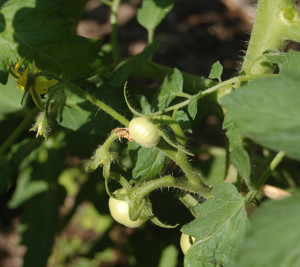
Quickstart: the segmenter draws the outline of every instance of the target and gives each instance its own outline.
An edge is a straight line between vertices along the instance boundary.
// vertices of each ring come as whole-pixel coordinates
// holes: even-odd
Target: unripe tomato
[[[109,202],[109,209],[112,217],[119,223],[131,228],[135,228],[140,226],[149,219],[148,218],[143,212],[142,212],[140,216],[136,221],[132,221],[129,217],[129,206],[127,201],[120,200],[110,197]],[[116,194],[120,194],[125,193],[125,189],[124,188],[120,189],[119,189],[114,192]]]
[[[184,233],[182,233],[180,240],[180,246],[181,248],[183,253],[186,254],[186,253],[191,246],[192,246],[195,239],[194,237],[190,237],[190,236]]]
[[[129,131],[130,135],[134,140],[136,142],[142,146],[143,147],[150,148],[148,147],[153,147],[158,144],[159,140],[160,140],[160,136],[158,132],[157,126],[151,122],[148,118],[144,117],[139,117],[131,120],[129,124]]]

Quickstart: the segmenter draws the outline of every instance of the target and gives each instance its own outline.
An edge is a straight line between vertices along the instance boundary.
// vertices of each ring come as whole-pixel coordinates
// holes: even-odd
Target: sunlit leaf
[[[185,266],[191,267],[200,266],[232,266],[233,261],[233,257],[238,245],[242,240],[246,230],[247,222],[247,217],[243,198],[232,184],[227,183],[223,183],[214,187],[211,193],[214,196],[201,204],[196,208],[199,215],[195,220],[183,226],[181,231],[196,238],[196,239],[193,245],[188,251],[185,257]]]

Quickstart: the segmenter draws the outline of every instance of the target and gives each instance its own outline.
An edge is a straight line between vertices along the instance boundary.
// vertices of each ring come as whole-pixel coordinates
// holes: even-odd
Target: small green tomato
[[[160,140],[160,136],[158,132],[157,126],[151,122],[148,118],[144,117],[139,117],[131,120],[129,124],[129,131],[130,135],[134,140],[136,142],[142,146],[143,147],[150,148],[148,147],[153,147],[158,144],[159,140]]]
[[[180,246],[182,250],[183,253],[186,254],[189,248],[192,246],[195,239],[196,238],[186,235],[188,234],[182,233],[180,240]]]
[[[127,202],[127,201],[120,200],[110,197],[109,202],[109,209],[112,217],[119,223],[131,228],[135,228],[140,226],[148,220],[148,217],[142,212],[140,216],[136,221],[132,221],[129,217],[129,206]],[[119,189],[114,192],[116,194],[120,194],[125,193],[125,189],[124,188],[120,189]]]

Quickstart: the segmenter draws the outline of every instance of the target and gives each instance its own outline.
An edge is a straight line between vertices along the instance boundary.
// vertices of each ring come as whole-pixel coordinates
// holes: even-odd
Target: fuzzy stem
[[[31,122],[35,119],[34,118],[38,112],[38,110],[39,109],[35,108],[28,112],[25,118],[14,130],[0,147],[0,155],[5,153],[15,141],[24,131],[28,129],[29,125],[33,123]]]
[[[157,146],[163,153],[177,164],[182,170],[186,176],[187,178],[188,187],[186,187],[186,190],[203,195],[205,198],[209,198],[211,189],[202,182],[201,175],[193,171],[193,169],[188,160],[183,152],[179,151],[177,152],[173,150],[169,147],[165,141],[161,140],[159,144]],[[177,186],[175,182],[175,187],[179,187]]]
[[[194,189],[187,180],[179,179],[172,176],[165,176],[163,177],[136,185],[136,186],[132,191],[132,195],[136,197],[136,201],[140,201],[146,197],[153,191],[159,188],[167,187],[178,188],[186,191],[193,192],[194,192]]]
[[[288,40],[299,40],[300,34],[299,35],[300,26],[299,17],[296,9],[294,0],[259,0],[257,10],[256,17],[253,29],[247,51],[241,72],[247,74],[258,74],[269,73],[273,71],[272,66],[263,63],[265,59],[263,53],[268,50],[278,50],[283,51],[286,45]]]
[[[129,123],[129,121],[124,117],[116,111],[101,101],[85,91],[76,85],[67,81],[60,77],[49,72],[43,71],[44,72],[37,73],[36,76],[43,76],[47,77],[51,79],[54,79],[66,85],[69,90],[78,95],[84,98],[100,108],[101,109],[108,114],[125,126],[128,127]]]
[[[187,193],[185,194],[184,195],[179,197],[179,199],[185,206],[186,207],[188,208],[194,217],[197,217],[198,215],[194,208],[198,205],[199,205],[199,203],[191,194]]]
[[[110,147],[112,144],[118,137],[114,131],[110,134],[110,135],[105,141],[101,147],[102,147],[102,149],[109,151]]]

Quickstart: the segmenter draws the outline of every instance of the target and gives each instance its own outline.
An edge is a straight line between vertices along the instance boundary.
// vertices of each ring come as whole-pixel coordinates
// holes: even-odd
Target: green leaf
[[[169,106],[169,105],[172,101],[177,95],[182,93],[183,87],[183,78],[181,73],[178,69],[174,68],[172,72],[167,75],[164,80],[156,100],[157,102],[157,106],[159,110],[163,110],[165,108]]]
[[[214,79],[219,79],[217,80],[221,81],[221,76],[223,72],[223,67],[219,61],[218,61],[214,63],[211,69],[209,76],[209,78]]]
[[[165,154],[156,148],[147,148],[141,147],[138,152],[138,156],[136,164],[133,170],[132,171],[132,178],[136,180],[145,180],[160,175],[163,169],[165,162]]]
[[[299,103],[300,95],[299,85],[300,81],[299,73],[285,72],[276,77],[260,79],[252,82],[240,89],[232,92],[224,97],[220,99],[221,104],[227,109],[228,116],[232,118],[243,135],[253,140],[257,143],[270,149],[277,151],[284,151],[286,155],[296,160],[300,160],[300,107]]]
[[[243,138],[239,130],[236,126],[232,118],[227,113],[225,116],[223,123],[223,129],[226,129],[226,135],[228,139],[229,143],[229,149],[230,153],[235,147],[243,147]]]
[[[136,95],[136,96],[139,100],[140,105],[142,109],[142,114],[147,115],[151,114],[151,109],[152,109],[150,104],[147,99],[144,95]]]
[[[13,209],[18,207],[22,204],[36,195],[41,193],[47,190],[48,188],[48,184],[44,181],[38,180],[40,181],[31,181],[30,179],[31,175],[31,169],[27,169],[22,172],[18,178],[16,190],[15,190],[13,195],[11,199],[8,204],[8,207]]]
[[[228,139],[229,143],[229,155],[231,163],[232,163],[236,170],[242,178],[246,181],[247,185],[251,184],[250,178],[251,174],[251,165],[249,156],[246,150],[244,149],[243,144],[243,139],[242,135],[240,131],[236,126],[233,120],[227,112],[223,124],[223,129],[226,129],[226,135]]]
[[[165,248],[162,252],[162,254],[159,262],[158,267],[176,267],[177,265],[178,252],[177,248],[173,245],[169,245],[169,246]]]
[[[203,175],[205,184],[209,185],[213,187],[220,183],[224,180],[226,168],[226,152],[224,148],[218,147],[211,147],[205,152],[207,153],[201,153],[201,155],[206,155],[208,159],[204,160],[198,161],[196,167]]]
[[[279,65],[280,71],[280,72],[285,71],[289,71],[300,72],[300,52],[292,50],[289,50],[289,51],[285,53],[281,53],[278,51],[271,51],[265,54],[268,60]]]
[[[170,11],[172,9],[174,0],[144,0],[142,4],[142,6],[138,11],[137,15],[137,19],[140,25],[141,25],[145,28],[150,32],[154,31],[155,29],[161,22],[164,18]]]
[[[73,130],[82,132],[95,134],[107,137],[107,133],[115,128],[121,125],[109,115],[100,109],[100,110],[94,105],[80,97],[72,93],[67,90],[66,93],[67,97],[66,106],[63,111],[63,120],[61,121],[57,117],[57,121],[60,125]],[[97,89],[97,93],[102,101],[106,103],[109,103],[111,107],[118,111],[119,113],[124,114],[127,110],[120,88],[113,88],[107,85],[108,84],[104,84]]]
[[[18,88],[16,88],[16,82],[11,75],[8,80],[8,83],[5,85],[0,84],[0,117],[1,117],[7,114],[19,111],[23,108],[21,104],[22,97],[24,92]]]
[[[0,64],[0,83],[6,83],[8,70],[6,59],[17,61],[17,58],[24,58],[30,62],[34,60],[38,68],[56,73],[60,75],[62,74],[70,79],[80,79],[89,77],[103,70],[101,59],[98,55],[100,44],[99,40],[89,39],[74,35],[70,32],[72,19],[70,20],[65,14],[60,14],[60,10],[61,6],[64,1],[59,1],[43,0],[45,1],[33,0],[22,1],[16,0],[2,1],[0,8],[0,14],[2,19],[0,19],[0,43],[1,47]]]
[[[197,108],[199,96],[197,93],[197,95],[193,95],[190,99],[188,106],[188,112],[190,116],[191,116],[194,120],[198,111],[198,108]]]
[[[159,42],[155,42],[150,45],[146,47],[143,51],[135,56],[125,60],[121,62],[111,74],[108,81],[110,85],[116,87],[123,86],[129,75],[132,70],[140,67],[147,62],[150,57],[155,53],[158,48],[159,44]]]
[[[230,153],[230,159],[232,163],[235,167],[240,176],[246,181],[249,186],[250,183],[251,167],[250,163],[250,159],[247,152],[242,148],[240,147],[235,147]]]
[[[232,266],[233,256],[239,244],[242,240],[247,226],[247,217],[244,204],[244,200],[233,185],[228,183],[223,183],[214,187],[212,191],[213,197],[196,207],[196,210],[200,215],[193,221],[183,226],[181,231],[196,238],[196,239],[193,245],[188,251],[185,257],[185,266]]]
[[[250,222],[250,226],[246,236],[246,240],[240,247],[236,254],[236,262],[235,266],[252,267],[252,266],[261,267],[271,267],[275,266],[280,267],[296,267],[300,265],[300,244],[299,240],[300,232],[299,224],[300,218],[300,195],[299,190],[295,195],[281,200],[269,201],[263,204],[253,216]]]
[[[181,110],[178,110],[173,118],[174,119],[177,121],[180,126],[185,132],[192,133],[192,126],[189,118],[185,111]]]

